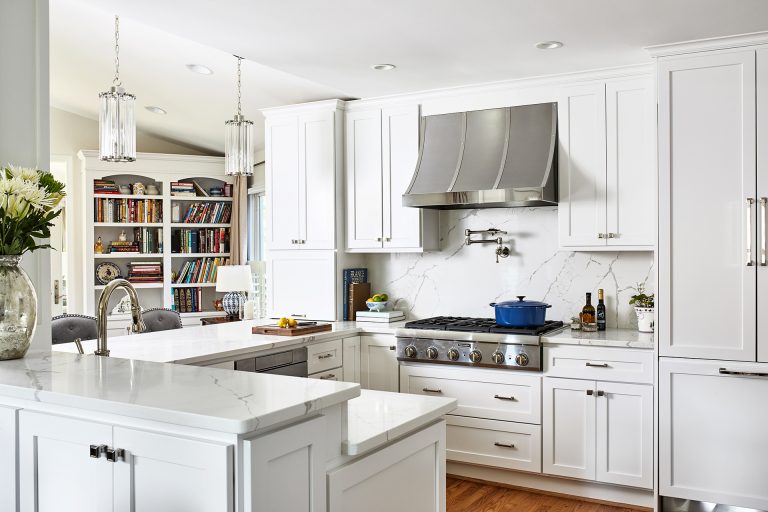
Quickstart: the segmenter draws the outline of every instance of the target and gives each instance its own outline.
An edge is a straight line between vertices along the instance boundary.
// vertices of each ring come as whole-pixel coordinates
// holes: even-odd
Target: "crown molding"
[[[768,44],[768,31],[764,31],[737,35],[686,41],[667,44],[649,46],[644,48],[654,58],[691,53],[735,48],[759,45]]]
[[[331,99],[283,106],[271,107],[259,110],[261,111],[265,118],[276,115],[284,115],[298,112],[321,111],[326,111],[345,110],[347,101],[339,99]]]

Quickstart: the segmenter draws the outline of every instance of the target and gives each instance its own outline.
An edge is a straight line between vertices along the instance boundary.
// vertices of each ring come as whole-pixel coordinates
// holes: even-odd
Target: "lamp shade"
[[[252,290],[253,282],[252,273],[249,265],[230,265],[217,267],[216,292],[246,292]]]

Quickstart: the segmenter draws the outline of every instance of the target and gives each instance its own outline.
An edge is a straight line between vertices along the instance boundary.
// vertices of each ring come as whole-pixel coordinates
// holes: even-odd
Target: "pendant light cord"
[[[115,29],[114,33],[115,45],[115,75],[113,81],[113,86],[117,87],[121,86],[121,82],[119,76],[119,22],[119,18],[116,14],[115,19]]]
[[[240,116],[242,115],[241,106],[241,63],[243,59],[242,57],[236,56],[237,60],[237,115]]]

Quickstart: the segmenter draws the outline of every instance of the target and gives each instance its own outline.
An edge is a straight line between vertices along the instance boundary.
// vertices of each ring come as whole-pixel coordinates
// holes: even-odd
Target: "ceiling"
[[[112,14],[121,14],[121,71],[126,87],[137,95],[139,105],[156,104],[170,111],[162,117],[141,111],[138,125],[171,138],[219,151],[223,144],[223,121],[233,114],[234,53],[248,58],[244,71],[244,111],[262,130],[257,108],[329,98],[367,97],[648,62],[643,46],[680,41],[768,30],[768,3],[764,0],[484,0],[185,0],[183,10],[177,0],[51,0],[51,80],[54,105],[95,118],[96,94],[111,84]],[[208,77],[191,73],[183,65],[194,62],[214,68],[215,75]],[[535,42],[558,39],[566,44],[562,49],[545,51],[534,49]],[[369,67],[376,63],[396,63],[394,71],[374,71]]]

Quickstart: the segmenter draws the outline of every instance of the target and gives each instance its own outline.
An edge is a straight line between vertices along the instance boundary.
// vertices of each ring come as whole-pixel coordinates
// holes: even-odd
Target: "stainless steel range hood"
[[[403,206],[437,209],[543,206],[557,205],[557,166],[556,155],[557,133],[557,103],[531,105],[429,116],[422,118],[420,155],[413,178],[403,197]]]

